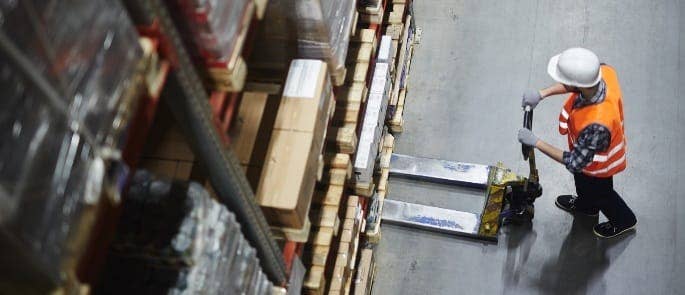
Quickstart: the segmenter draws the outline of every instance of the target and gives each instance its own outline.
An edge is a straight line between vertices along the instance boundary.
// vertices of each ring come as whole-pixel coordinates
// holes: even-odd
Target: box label
[[[317,81],[323,64],[322,61],[316,60],[307,60],[300,59],[292,61],[288,74],[283,95],[289,98],[299,98],[314,99],[316,96]]]
[[[384,35],[381,40],[378,56],[378,60],[384,62],[388,61],[390,59],[391,51],[391,46],[392,38],[388,35]]]

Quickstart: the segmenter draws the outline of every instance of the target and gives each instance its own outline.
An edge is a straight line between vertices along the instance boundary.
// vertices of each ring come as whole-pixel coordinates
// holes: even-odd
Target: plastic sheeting
[[[249,9],[252,0],[176,0],[183,11],[184,15],[183,19],[192,34],[192,39],[201,55],[207,58],[218,60],[223,60],[231,57],[236,46],[245,14],[251,11]]]
[[[122,113],[126,112],[123,102],[126,93],[131,90],[141,53],[136,32],[119,2],[109,0],[34,1],[0,1],[0,24],[3,46],[0,56],[0,178],[0,248],[5,251],[0,259],[0,276],[10,282],[30,273],[30,277],[44,277],[47,285],[59,283],[64,278],[62,269],[79,254],[79,237],[85,230],[81,227],[86,208],[97,203],[101,191],[106,167],[100,150],[116,150],[120,137]],[[30,283],[40,284],[37,278]]]
[[[122,92],[129,88],[127,84],[140,56],[137,35],[126,13],[118,1],[94,0],[72,0],[70,1],[10,1],[2,7],[2,13],[5,20],[2,24],[3,29],[9,37],[32,62],[36,70],[44,74],[61,95],[73,120],[81,122],[102,143],[114,118]]]
[[[271,294],[272,285],[261,270],[255,250],[244,238],[233,214],[212,198],[200,184],[177,181],[157,180],[145,171],[138,171],[136,175],[123,211],[118,231],[107,264],[104,283],[100,288],[102,293],[121,294],[135,293],[156,294]]]
[[[320,59],[328,62],[331,72],[337,72],[344,68],[349,43],[351,28],[356,8],[356,1],[352,0],[271,0],[268,4],[265,18],[260,31],[253,59],[257,65],[282,67],[286,68],[292,58]]]

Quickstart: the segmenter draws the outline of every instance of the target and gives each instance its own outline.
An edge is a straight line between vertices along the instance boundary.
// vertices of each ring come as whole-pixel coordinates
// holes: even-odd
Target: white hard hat
[[[601,79],[600,65],[599,60],[596,54],[589,50],[584,48],[570,48],[551,58],[548,64],[548,72],[551,77],[558,82],[566,85],[578,87],[587,88],[597,85]]]

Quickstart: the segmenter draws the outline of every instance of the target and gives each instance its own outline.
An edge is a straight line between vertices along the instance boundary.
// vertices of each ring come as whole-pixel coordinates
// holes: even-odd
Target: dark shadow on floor
[[[537,238],[537,234],[533,228],[531,222],[523,225],[510,225],[500,228],[506,242],[507,252],[506,259],[502,273],[502,278],[505,283],[505,286],[515,286],[519,285],[521,275],[530,255],[531,249]]]
[[[600,239],[593,234],[592,228],[597,222],[597,218],[575,217],[572,226],[563,243],[556,258],[552,257],[542,265],[539,278],[533,282],[533,288],[537,288],[542,294],[586,294],[590,292],[601,294],[607,293],[606,287],[603,276],[610,264],[610,258],[606,255],[609,249],[616,248],[612,253],[613,260],[623,252],[634,236],[634,232],[630,232],[620,237],[612,239]],[[593,289],[589,290],[590,285],[594,285]],[[521,248],[528,244],[522,243]]]

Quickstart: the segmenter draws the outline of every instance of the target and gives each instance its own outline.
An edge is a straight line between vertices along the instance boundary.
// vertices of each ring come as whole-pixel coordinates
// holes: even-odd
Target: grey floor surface
[[[520,227],[504,228],[497,245],[384,224],[377,254],[378,271],[373,294],[685,294],[685,191],[682,168],[685,161],[684,73],[682,68],[685,56],[685,1],[501,1],[415,0],[415,19],[423,31],[421,44],[416,46],[405,110],[405,131],[397,138],[395,153],[487,164],[502,162],[524,176],[529,172],[521,157],[515,134],[521,124],[520,95],[527,87],[539,88],[553,83],[546,73],[548,58],[569,47],[582,46],[594,50],[603,61],[617,68],[623,91],[628,145],[628,170],[615,178],[615,187],[637,214],[639,224],[635,233],[613,241],[599,240],[591,233],[594,220],[575,219],[554,206],[555,195],[575,192],[572,177],[562,166],[539,154],[538,166],[545,195],[536,202],[536,217],[531,228]],[[454,209],[467,210],[478,207],[478,197],[468,193],[455,193],[443,188],[429,188],[391,178],[388,197]],[[534,129],[541,138],[562,148],[566,139],[557,133],[557,117],[564,98],[556,97],[544,102],[536,109]]]

